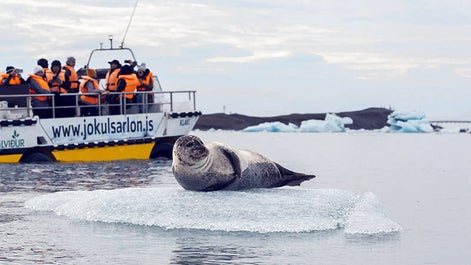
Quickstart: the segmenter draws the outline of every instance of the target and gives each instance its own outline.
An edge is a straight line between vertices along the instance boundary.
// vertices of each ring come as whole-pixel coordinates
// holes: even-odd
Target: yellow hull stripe
[[[1,155],[0,158],[0,163],[18,163],[20,160],[22,156],[22,154],[14,154],[10,155]]]
[[[154,145],[153,141],[152,143],[137,144],[129,145],[110,146],[102,147],[95,147],[78,149],[56,150],[52,151],[52,153],[58,162],[79,162],[102,161],[127,160],[134,159],[149,159],[151,151]]]
[[[96,147],[76,149],[58,150],[51,151],[58,162],[81,162],[104,161],[124,160],[139,159],[149,159],[151,151],[155,143],[151,143],[129,145],[109,146],[103,147]],[[14,154],[10,155],[0,155],[0,163],[18,163],[23,155],[21,154]]]

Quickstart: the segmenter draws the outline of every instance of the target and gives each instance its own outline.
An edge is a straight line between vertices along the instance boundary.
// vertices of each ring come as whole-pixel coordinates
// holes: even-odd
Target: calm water
[[[200,193],[185,191],[174,181],[168,161],[133,161],[106,163],[27,165],[1,165],[0,192],[0,263],[13,264],[310,264],[469,264],[471,244],[470,210],[471,134],[392,134],[370,133],[310,134],[217,132],[193,132],[207,141],[218,141],[242,148],[256,150],[292,170],[315,174],[319,177],[305,183],[301,187],[237,192]]]

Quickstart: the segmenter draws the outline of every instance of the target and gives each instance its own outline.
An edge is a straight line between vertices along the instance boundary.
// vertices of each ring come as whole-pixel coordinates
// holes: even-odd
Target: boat
[[[51,107],[47,108],[53,115],[49,118],[43,118],[33,115],[33,108],[31,104],[31,98],[38,95],[29,94],[29,84],[13,85],[0,85],[0,163],[75,162],[106,161],[139,159],[172,158],[172,146],[178,138],[189,133],[193,128],[202,112],[196,108],[196,91],[192,90],[182,91],[162,91],[158,78],[155,76],[154,91],[134,92],[134,94],[144,93],[155,100],[149,102],[145,101],[141,103],[127,102],[125,96],[120,96],[120,103],[114,106],[120,110],[118,115],[110,115],[109,109],[112,105],[99,100],[98,107],[98,115],[92,116],[80,116],[81,107],[79,103],[82,93],[54,94],[40,95],[51,97]],[[113,48],[112,43],[110,48],[102,48],[96,49],[91,52],[87,65],[77,71],[78,75],[83,75],[87,69],[95,69],[99,80],[103,80],[109,67],[107,63],[97,66],[92,66],[95,58],[100,57],[109,60],[118,58],[115,53],[127,53],[127,58],[137,63],[133,51],[129,48],[120,47]],[[68,106],[54,104],[56,97],[73,97],[75,103]],[[58,113],[65,108],[74,108],[76,114],[72,117],[59,117]],[[121,95],[127,93],[114,92]]]

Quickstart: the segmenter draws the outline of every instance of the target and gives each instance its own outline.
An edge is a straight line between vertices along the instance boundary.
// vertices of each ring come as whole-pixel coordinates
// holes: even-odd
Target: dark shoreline
[[[250,126],[254,126],[266,122],[281,122],[285,124],[292,123],[298,126],[300,125],[302,121],[314,119],[321,120],[325,120],[326,113],[295,114],[267,117],[258,117],[235,114],[213,113],[215,114],[203,114],[199,119],[194,128],[200,130],[220,129],[223,130],[242,130]],[[369,130],[380,129],[387,125],[387,116],[392,113],[392,110],[381,108],[369,108],[363,110],[347,112],[339,112],[334,114],[340,117],[349,117],[353,120],[353,124],[346,125],[347,128],[357,130],[362,129]]]

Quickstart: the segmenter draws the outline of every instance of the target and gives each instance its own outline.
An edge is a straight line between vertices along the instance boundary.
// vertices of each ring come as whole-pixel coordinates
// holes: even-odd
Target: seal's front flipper
[[[234,173],[237,178],[240,178],[242,174],[241,169],[240,163],[241,163],[239,158],[237,154],[232,150],[229,149],[225,147],[221,147],[223,153],[229,160],[232,166]]]
[[[274,185],[274,187],[279,187],[287,185],[290,186],[298,186],[303,182],[311,179],[317,177],[314,175],[308,175],[301,173],[294,172],[285,168],[282,166],[276,163],[274,163],[280,172],[282,176],[282,181]]]

